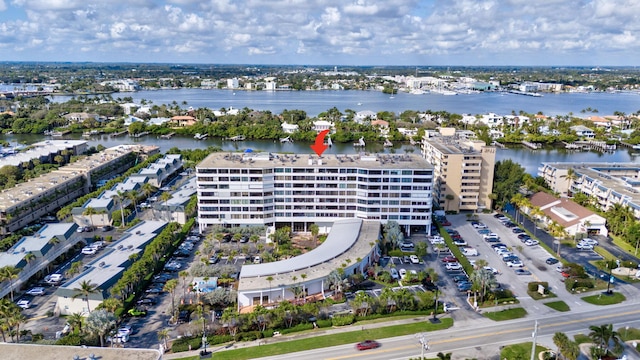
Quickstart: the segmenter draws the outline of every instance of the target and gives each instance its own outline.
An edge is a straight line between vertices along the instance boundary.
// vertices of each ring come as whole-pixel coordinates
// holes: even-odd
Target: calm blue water
[[[131,97],[137,102],[144,99],[156,105],[176,103],[182,107],[205,107],[213,109],[228,108],[249,108],[255,110],[267,110],[279,115],[285,109],[305,110],[309,116],[315,116],[335,106],[343,113],[347,108],[355,111],[370,110],[375,112],[384,111],[391,111],[397,114],[407,110],[425,111],[429,110],[463,114],[481,114],[491,112],[504,115],[522,111],[533,113],[541,112],[550,116],[565,115],[571,112],[578,116],[581,110],[588,108],[596,109],[604,116],[617,111],[632,113],[640,110],[640,95],[635,93],[576,93],[546,94],[541,97],[535,97],[511,94],[488,93],[448,96],[433,94],[416,95],[405,93],[396,94],[392,100],[387,94],[376,91],[280,91],[273,92],[261,91],[236,91],[212,89],[180,89],[174,90],[141,91],[132,93],[118,93],[111,95],[115,98]],[[55,97],[53,101],[67,101],[70,97]]]

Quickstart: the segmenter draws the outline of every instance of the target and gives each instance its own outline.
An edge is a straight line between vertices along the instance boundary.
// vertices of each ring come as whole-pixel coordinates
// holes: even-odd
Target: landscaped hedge
[[[548,282],[529,282],[528,285],[528,291],[533,292],[537,292],[538,290],[538,286],[541,285],[544,287],[545,291],[545,293],[548,293],[548,287],[549,289]]]
[[[594,281],[591,279],[566,279],[565,282],[566,289],[569,291],[575,291],[581,289],[591,289],[595,287]]]
[[[346,315],[342,315],[334,316],[332,319],[332,324],[335,326],[343,326],[352,324],[355,320],[355,315],[353,314],[344,314]]]
[[[202,341],[201,337],[183,337],[175,340],[172,344],[171,348],[172,352],[182,352],[190,350],[189,345],[191,345],[191,350],[199,349],[202,345]]]

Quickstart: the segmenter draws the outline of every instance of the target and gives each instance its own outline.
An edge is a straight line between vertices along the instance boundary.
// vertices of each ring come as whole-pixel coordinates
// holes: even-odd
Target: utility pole
[[[535,322],[533,334],[532,333],[533,341],[531,353],[531,360],[535,360],[536,345],[537,335],[538,324],[537,319]]]
[[[428,350],[429,348],[429,344],[427,339],[426,338],[424,333],[419,333],[421,334],[416,334],[415,337],[419,339],[419,341],[421,348],[421,354],[420,358],[421,360],[424,359],[424,350]]]

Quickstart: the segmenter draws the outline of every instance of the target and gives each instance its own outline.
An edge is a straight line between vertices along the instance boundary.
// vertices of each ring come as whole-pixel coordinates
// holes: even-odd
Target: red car
[[[362,350],[374,349],[379,347],[382,345],[381,344],[374,340],[366,340],[356,344],[356,349],[361,351]]]
[[[441,261],[445,263],[449,263],[458,262],[458,259],[455,257],[448,255],[450,256],[445,256]]]

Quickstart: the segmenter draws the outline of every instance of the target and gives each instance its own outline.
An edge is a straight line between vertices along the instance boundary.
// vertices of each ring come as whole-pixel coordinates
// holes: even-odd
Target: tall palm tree
[[[9,320],[14,313],[20,313],[20,308],[12,301],[6,298],[2,298],[0,301],[0,333],[3,342],[7,342],[6,337],[6,331],[9,331]]]
[[[168,339],[170,338],[170,334],[169,329],[159,329],[157,333],[158,340],[163,342],[165,351],[168,349]]]
[[[112,297],[104,300],[96,309],[104,309],[108,311],[108,312],[115,313],[116,310],[123,305],[121,300],[114,297]]]
[[[92,230],[94,228],[93,215],[95,215],[98,213],[95,208],[91,207],[87,207],[83,212],[83,215],[88,217],[90,221],[91,226]]]
[[[7,320],[7,324],[12,335],[14,332],[16,335],[16,343],[18,343],[20,338],[20,324],[25,323],[27,319],[26,318],[23,314],[22,312],[16,311],[17,312],[13,312]]]
[[[8,265],[1,268],[0,269],[0,280],[3,281],[7,280],[9,281],[10,297],[12,303],[14,301],[13,290],[13,280],[18,279],[19,269],[13,266]]]
[[[271,295],[272,281],[274,280],[273,276],[269,276],[265,278],[269,283],[269,290],[268,301],[270,304],[271,300]]]
[[[71,297],[74,299],[81,297],[86,301],[87,305],[87,311],[91,313],[89,299],[89,295],[97,293],[100,291],[98,287],[87,280],[83,280],[79,285],[79,288],[74,289],[75,294]]]
[[[141,190],[145,197],[148,197],[156,191],[157,189],[156,187],[149,183],[145,183],[141,186]]]
[[[112,198],[116,200],[119,204],[120,205],[121,221],[121,227],[123,227],[127,224],[125,224],[124,209],[123,203],[124,195],[125,194],[120,191],[117,191],[117,193],[112,195]]]
[[[557,349],[557,354],[561,355],[563,354],[568,342],[570,341],[566,334],[561,332],[556,332],[553,337],[553,343],[556,345]]]
[[[311,232],[314,242],[314,246],[317,246],[317,239],[319,232],[319,227],[318,225],[314,223],[309,226],[309,231]]]
[[[611,340],[616,344],[620,342],[620,337],[618,333],[613,330],[613,324],[604,324],[600,326],[590,326],[589,328],[591,331],[588,336],[595,342],[599,344],[600,348],[604,349],[606,355],[609,351],[609,344]]]
[[[574,170],[573,168],[569,168],[566,174],[559,177],[567,180],[567,196],[570,197],[572,196],[571,188],[574,182],[578,179],[578,175],[577,174]]]
[[[178,284],[178,280],[176,279],[169,279],[165,284],[163,288],[163,290],[169,292],[171,296],[172,305],[171,310],[171,314],[174,315],[175,311],[175,291],[177,288]]]
[[[133,189],[134,190],[131,190],[126,193],[126,197],[133,203],[134,207],[134,211],[137,217],[137,201],[139,196],[139,192],[137,190]]]

